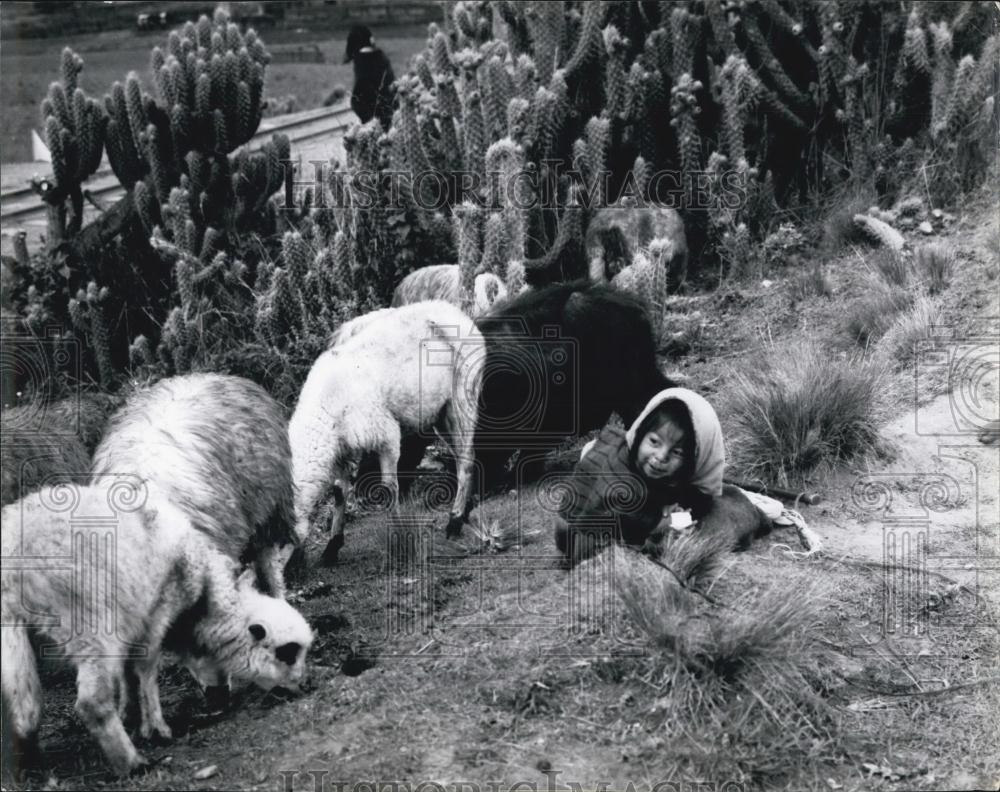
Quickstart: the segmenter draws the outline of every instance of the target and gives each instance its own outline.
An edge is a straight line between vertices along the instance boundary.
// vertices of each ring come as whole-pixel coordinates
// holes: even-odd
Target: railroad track
[[[324,137],[339,137],[357,119],[352,110],[345,103],[331,108],[320,108],[262,120],[257,132],[246,145],[253,149],[259,148],[276,133],[285,133],[289,138],[294,152],[296,146]],[[5,191],[0,194],[0,221],[6,234],[15,226],[45,220],[47,207],[31,186]],[[103,167],[93,174],[84,185],[85,195],[106,209],[126,193],[109,167]],[[91,219],[87,215],[98,211],[88,205],[85,209],[85,220]]]

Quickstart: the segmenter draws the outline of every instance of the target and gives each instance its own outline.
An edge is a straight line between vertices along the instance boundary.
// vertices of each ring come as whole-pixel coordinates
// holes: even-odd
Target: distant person
[[[395,78],[391,65],[385,53],[374,45],[372,33],[368,27],[359,24],[352,28],[348,37],[344,63],[353,61],[355,80],[351,96],[351,107],[364,124],[376,116],[387,131],[391,125],[396,92],[394,84]]]

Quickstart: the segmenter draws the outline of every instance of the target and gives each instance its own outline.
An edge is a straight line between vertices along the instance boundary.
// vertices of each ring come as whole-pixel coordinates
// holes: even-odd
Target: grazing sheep
[[[300,541],[306,540],[314,511],[329,488],[333,489],[335,507],[331,519],[332,537],[323,555],[324,564],[335,561],[343,542],[345,494],[349,466],[367,452],[378,452],[383,483],[390,488],[393,503],[398,495],[397,471],[403,430],[420,431],[434,427],[448,440],[457,459],[457,491],[451,515],[452,520],[460,519],[469,494],[473,462],[472,441],[482,377],[482,337],[468,316],[451,304],[441,301],[430,301],[374,312],[345,325],[336,335],[330,348],[319,357],[310,371],[289,424],[293,472],[296,489],[296,531]]]
[[[245,555],[254,561],[264,592],[283,598],[285,589],[283,568],[294,547],[294,503],[291,474],[291,455],[283,409],[258,384],[235,376],[199,373],[165,379],[150,388],[137,391],[111,420],[106,434],[95,453],[91,469],[95,483],[101,476],[134,475],[161,488],[215,544],[226,556],[241,561]]]
[[[195,528],[186,515],[153,489],[145,501],[118,502],[135,496],[135,489],[92,487],[48,487],[3,509],[3,572],[0,594],[3,628],[0,640],[2,692],[11,730],[22,745],[35,745],[41,714],[41,684],[29,634],[41,636],[46,654],[56,647],[77,670],[76,712],[93,735],[116,773],[122,776],[146,764],[124,729],[115,698],[128,696],[130,669],[136,676],[142,736],[172,736],[161,711],[156,673],[161,649],[168,647],[194,658],[205,657],[224,671],[264,688],[297,686],[303,677],[312,631],[299,613],[284,601],[265,597],[248,585],[237,585],[235,564],[216,550],[211,540]]]
[[[46,422],[53,421],[74,429],[87,451],[88,455],[92,455],[103,435],[110,417],[127,401],[125,395],[90,392],[81,394],[77,397],[60,400],[47,407],[45,414]]]
[[[603,426],[614,411],[629,425],[654,394],[675,384],[658,369],[650,326],[643,304],[636,297],[607,286],[578,281],[553,285],[510,299],[476,320],[486,342],[486,360],[474,450],[488,486],[496,484],[510,455],[519,448],[548,451],[565,439]]]
[[[458,264],[441,264],[422,267],[404,277],[393,293],[392,306],[397,307],[425,300],[443,300],[461,308],[460,273]],[[507,287],[497,275],[490,273],[481,273],[474,278],[474,299],[472,316],[478,316],[488,310],[494,303],[507,297]]]

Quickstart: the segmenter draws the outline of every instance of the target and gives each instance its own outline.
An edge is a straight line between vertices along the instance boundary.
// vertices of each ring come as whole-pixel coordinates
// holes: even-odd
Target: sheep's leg
[[[105,657],[83,659],[78,666],[76,712],[99,744],[116,774],[124,776],[148,764],[129,738],[119,717],[115,705],[115,679],[120,677],[123,672],[121,658]]]
[[[279,599],[284,599],[286,594],[284,574],[284,568],[294,551],[297,545],[289,543],[280,546],[274,545],[261,549],[255,566],[259,573],[259,577],[266,582],[266,594]]]
[[[34,654],[24,625],[19,623],[5,625],[0,633],[0,685],[5,705],[9,714],[9,726],[14,735],[15,753],[21,754],[20,763],[22,767],[38,765],[39,761],[37,734],[41,715],[42,691]]]
[[[118,691],[118,713],[127,731],[132,731],[140,725],[142,720],[140,687],[141,683],[134,661],[126,661],[123,667],[123,675],[119,682]]]
[[[398,477],[398,466],[401,453],[401,431],[398,424],[392,423],[391,428],[387,435],[379,452],[381,476],[383,485],[388,488],[391,508],[395,508],[398,503],[399,492]]]
[[[280,497],[266,520],[256,527],[258,549],[254,565],[264,593],[279,599],[285,599],[285,568],[299,543],[295,530],[295,511],[293,489],[291,485]]]
[[[158,679],[159,660],[145,658],[136,664],[136,671],[139,681],[139,696],[141,717],[140,730],[142,737],[147,739],[151,737],[160,742],[169,742],[172,738],[172,730],[166,722],[163,715],[159,696]]]
[[[337,563],[340,550],[344,543],[344,536],[348,489],[351,485],[347,469],[337,467],[335,471],[336,475],[332,489],[333,505],[329,515],[329,531],[331,537],[321,557],[321,563],[325,566],[331,566]]]
[[[455,402],[450,402],[444,411],[442,418],[442,430],[446,437],[456,458],[456,474],[457,480],[456,495],[449,516],[446,532],[447,537],[455,537],[460,535],[463,526],[467,521],[474,504],[471,498],[472,475],[474,468],[474,457],[473,446],[475,423],[463,410],[457,408]]]
[[[147,623],[146,638],[146,653],[144,657],[136,658],[133,664],[134,674],[138,682],[137,691],[140,715],[140,733],[143,738],[153,738],[161,742],[169,742],[172,738],[172,731],[165,721],[159,697],[158,678],[159,662],[164,638],[168,629],[176,617],[176,609],[170,604],[177,592],[168,591],[163,599],[150,616]]]

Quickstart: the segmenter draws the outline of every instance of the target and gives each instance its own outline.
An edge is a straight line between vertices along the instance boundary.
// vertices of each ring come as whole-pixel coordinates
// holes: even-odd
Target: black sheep
[[[555,284],[500,303],[475,321],[485,339],[486,359],[476,430],[475,453],[487,488],[502,483],[505,462],[519,448],[540,463],[542,455],[566,439],[604,426],[614,411],[629,425],[655,393],[676,385],[658,369],[651,329],[643,303],[633,295],[584,280]],[[460,523],[449,524],[449,533],[460,531]]]
[[[369,121],[376,116],[387,131],[391,125],[395,96],[394,75],[390,62],[382,50],[374,46],[370,29],[365,26],[357,25],[352,28],[348,37],[345,59],[345,63],[353,61],[355,80],[351,96],[351,107],[363,124]]]

